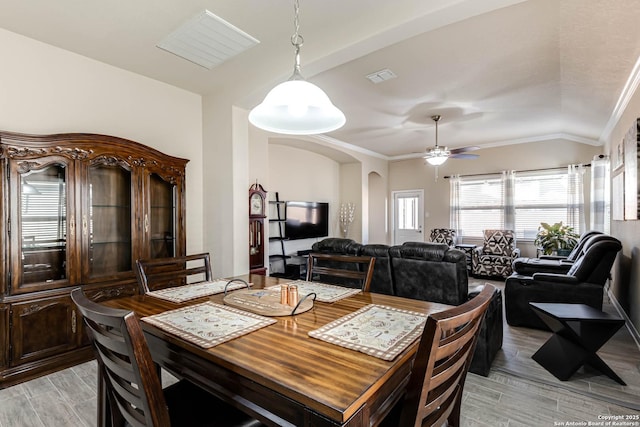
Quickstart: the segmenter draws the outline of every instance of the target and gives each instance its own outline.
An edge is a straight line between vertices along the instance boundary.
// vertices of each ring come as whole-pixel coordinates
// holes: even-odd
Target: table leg
[[[555,334],[531,357],[538,363],[557,378],[562,381],[568,380],[588,359],[588,354],[582,347],[559,335]]]
[[[592,353],[586,363],[590,365],[594,368],[608,376],[620,384],[626,387],[626,383],[606,364],[596,353]]]

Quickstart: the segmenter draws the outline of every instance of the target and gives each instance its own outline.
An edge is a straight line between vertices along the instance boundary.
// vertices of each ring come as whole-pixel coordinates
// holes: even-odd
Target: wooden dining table
[[[362,292],[332,303],[315,302],[309,311],[291,316],[274,317],[275,323],[207,349],[199,346],[146,322],[141,322],[154,362],[178,377],[188,379],[269,424],[280,426],[344,426],[355,427],[377,425],[403,393],[417,348],[418,339],[392,360],[388,361],[312,337],[308,333],[370,304],[380,305],[429,314],[451,307],[447,305],[379,294]],[[208,301],[223,304],[223,293],[178,304],[147,295],[139,295],[110,300],[104,304],[113,307],[135,311],[141,318],[174,309]],[[254,289],[280,284],[288,280],[256,275],[238,276],[250,283]]]

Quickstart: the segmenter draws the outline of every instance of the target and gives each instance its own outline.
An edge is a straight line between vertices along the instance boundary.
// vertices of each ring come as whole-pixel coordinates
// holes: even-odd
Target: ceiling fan
[[[467,154],[466,152],[480,149],[476,146],[470,146],[449,150],[446,146],[444,147],[438,146],[438,123],[441,118],[441,115],[434,115],[430,117],[435,121],[436,134],[435,135],[435,147],[428,149],[424,158],[429,164],[436,166],[442,165],[448,158],[469,159],[474,159],[480,156],[474,154]]]

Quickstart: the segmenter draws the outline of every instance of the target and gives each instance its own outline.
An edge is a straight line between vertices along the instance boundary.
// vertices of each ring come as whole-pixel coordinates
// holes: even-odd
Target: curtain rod
[[[568,165],[563,167],[545,168],[535,169],[513,171],[517,173],[528,172],[547,171],[567,169]],[[491,175],[497,175],[502,173],[502,171],[500,172],[471,174],[465,175],[459,175],[461,178],[466,177],[482,176]],[[443,177],[445,179],[449,179],[451,178],[450,174]],[[584,164],[583,167],[591,167],[591,164]]]

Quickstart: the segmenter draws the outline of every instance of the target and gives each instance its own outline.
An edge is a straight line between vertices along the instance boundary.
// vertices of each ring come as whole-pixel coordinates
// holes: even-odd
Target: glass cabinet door
[[[13,164],[14,195],[17,199],[12,201],[11,225],[13,225],[12,236],[12,245],[19,250],[12,250],[13,289],[15,293],[33,291],[45,286],[48,288],[67,285],[68,280],[67,213],[68,207],[67,194],[68,164],[54,162],[48,163],[42,160],[38,162],[23,162]]]
[[[150,176],[150,211],[147,218],[145,218],[145,228],[148,228],[150,245],[150,258],[159,258],[176,256],[176,220],[177,216],[176,201],[176,189],[175,185],[164,180],[158,174],[152,173]]]
[[[132,237],[131,226],[132,220],[131,191],[132,175],[130,171],[119,166],[103,165],[92,165],[88,171],[89,190],[88,199],[88,213],[83,214],[83,230],[88,233],[88,267],[85,271],[91,279],[106,276],[116,276],[123,272],[132,272]]]

